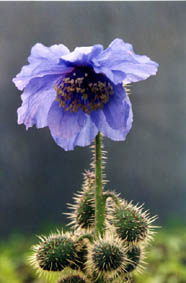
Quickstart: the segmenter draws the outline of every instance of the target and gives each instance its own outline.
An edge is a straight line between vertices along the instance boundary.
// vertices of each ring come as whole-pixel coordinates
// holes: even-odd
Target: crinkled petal
[[[119,128],[113,128],[112,125],[105,114],[103,110],[92,111],[91,115],[91,119],[93,120],[99,131],[109,138],[116,141],[121,141],[126,139],[126,137],[132,126],[133,118],[132,108],[131,103],[127,95],[124,100],[123,98],[122,104],[123,108],[125,111],[122,112],[122,116],[120,117],[122,124],[123,125]]]
[[[134,53],[132,45],[127,43],[120,39],[116,39],[109,45],[110,46],[95,58],[93,60],[94,68],[97,73],[102,71],[115,83],[121,83],[122,81],[125,83],[135,82],[147,79],[151,75],[155,75],[157,71],[158,65],[156,62],[152,61],[149,57],[142,55],[138,55]],[[115,73],[115,77],[110,74],[117,71],[121,72],[124,74],[118,73],[119,77],[118,78],[117,73]]]
[[[96,45],[87,47],[76,47],[74,51],[63,56],[62,57],[62,61],[66,61],[67,62],[71,65],[75,66],[88,65],[92,65],[92,60],[93,58],[98,56],[103,50],[103,46],[99,44]]]
[[[66,150],[73,150],[75,146],[86,146],[90,144],[95,137],[98,132],[98,130],[95,125],[91,120],[89,115],[86,114],[81,111],[75,112],[70,112],[66,111],[61,107],[59,107],[59,103],[55,101],[52,105],[48,115],[48,124],[51,134],[55,141],[58,145]]]
[[[26,87],[22,95],[21,96],[23,102],[22,103],[21,107],[18,108],[18,124],[25,124],[26,128],[32,127],[35,123],[38,129],[47,126],[47,118],[49,110],[52,104],[56,97],[56,92],[54,88],[54,85],[58,77],[59,76],[44,76],[46,77],[32,79],[28,85]]]
[[[23,67],[21,71],[13,80],[16,86],[19,90],[23,90],[33,78],[38,78],[43,77],[49,75],[56,75],[61,76],[72,71],[74,69],[72,68],[67,67],[64,65],[52,65],[44,63],[40,63],[42,64],[34,64],[28,65]]]
[[[46,75],[54,75],[67,73],[72,71],[73,69],[66,66],[67,65],[63,62],[59,62],[60,57],[65,54],[69,52],[67,48],[63,45],[54,45],[50,47],[47,47],[39,43],[32,48],[30,58],[29,56],[28,60],[30,64],[25,66],[22,68],[20,73],[16,75],[16,76],[13,80],[16,86],[19,90],[23,90],[28,83],[29,83],[31,79],[38,77],[42,77]]]
[[[65,45],[61,44],[57,45],[57,44],[50,46],[52,47],[47,47],[40,43],[38,43],[34,45],[31,50],[31,54],[28,58],[28,62],[31,63],[32,63],[39,60],[39,61],[44,60],[50,61],[56,63],[58,63],[60,58],[64,55],[69,53],[70,52],[68,48]]]
[[[119,83],[123,82],[126,77],[125,73],[121,72],[123,71],[118,71],[110,69],[103,65],[99,66],[96,66],[96,64],[93,64],[93,68],[96,73],[101,73],[105,74],[105,76],[115,84],[119,84]]]

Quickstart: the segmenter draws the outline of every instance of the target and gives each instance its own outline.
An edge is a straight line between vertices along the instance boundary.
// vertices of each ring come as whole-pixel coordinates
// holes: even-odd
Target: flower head
[[[125,43],[120,39],[116,39],[104,50],[102,45],[96,45],[89,47],[77,47],[72,53],[62,44],[47,47],[39,43],[32,47],[31,54],[28,58],[29,64],[23,67],[21,71],[13,80],[19,90],[24,90],[22,97],[22,104],[18,111],[18,124],[25,124],[27,129],[35,124],[37,128],[49,127],[52,136],[56,143],[66,150],[72,150],[76,146],[85,146],[90,144],[99,131],[113,140],[125,140],[126,136],[131,128],[133,118],[131,104],[124,87],[125,84],[146,79],[151,75],[156,75],[158,64],[152,61],[147,56],[136,55],[133,50],[132,45]]]

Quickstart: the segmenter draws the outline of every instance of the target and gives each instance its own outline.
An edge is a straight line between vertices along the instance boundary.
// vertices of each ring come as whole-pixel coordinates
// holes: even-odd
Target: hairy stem
[[[99,235],[103,236],[104,232],[105,208],[105,202],[103,198],[102,189],[102,145],[102,138],[100,132],[99,132],[96,137],[95,142],[95,158],[96,164],[95,168],[96,172],[96,209],[95,213],[96,225],[96,233],[97,237]]]

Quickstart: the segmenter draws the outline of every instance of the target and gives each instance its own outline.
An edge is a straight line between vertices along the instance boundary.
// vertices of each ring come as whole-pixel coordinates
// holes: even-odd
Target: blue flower
[[[31,54],[28,58],[29,64],[23,67],[21,71],[13,80],[17,88],[24,91],[21,96],[22,104],[18,111],[18,124],[24,124],[27,129],[35,124],[37,128],[49,127],[52,137],[58,145],[66,150],[73,150],[75,146],[86,146],[90,144],[99,131],[110,139],[118,141],[125,140],[126,136],[131,128],[133,119],[131,104],[124,87],[128,83],[135,82],[146,79],[151,75],[156,75],[158,64],[152,61],[147,56],[135,55],[132,45],[125,43],[120,39],[116,39],[104,50],[102,45],[98,44],[90,47],[77,47],[72,53],[62,44],[47,47],[39,43],[32,47]]]

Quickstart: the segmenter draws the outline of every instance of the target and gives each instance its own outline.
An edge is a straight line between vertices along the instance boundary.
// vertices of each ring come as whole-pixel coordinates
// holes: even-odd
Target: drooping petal
[[[89,115],[86,114],[81,111],[75,112],[65,112],[63,108],[59,107],[59,103],[55,101],[52,105],[48,115],[48,125],[52,136],[57,144],[66,150],[73,150],[75,146],[86,146],[90,144],[95,137],[98,132],[98,130],[95,125],[91,120]]]
[[[62,55],[62,60],[66,61],[67,62],[71,65],[76,66],[87,65],[85,66],[92,65],[92,62],[91,62],[93,58],[98,56],[103,50],[103,46],[99,44],[96,45],[88,47],[76,47],[74,51],[63,56]]]
[[[103,110],[100,109],[91,113],[91,117],[100,132],[101,132],[106,136],[111,139],[117,141],[121,141],[126,139],[126,137],[132,126],[133,119],[133,115],[131,103],[127,95],[124,100],[122,102],[123,108],[126,110],[122,112],[121,120],[122,124],[123,125],[119,128],[114,129],[111,125],[113,124],[108,122],[108,118],[105,114]]]
[[[67,73],[73,70],[73,68],[70,68],[65,65],[65,63],[59,62],[60,57],[65,54],[69,52],[67,48],[63,45],[54,45],[50,47],[47,47],[39,43],[32,48],[31,53],[31,54],[28,58],[29,64],[23,67],[21,70],[13,80],[16,86],[19,90],[23,90],[28,83],[29,83],[31,79],[38,77],[42,77],[46,75],[54,75]]]
[[[47,120],[48,112],[56,96],[56,92],[54,88],[55,82],[58,77],[59,76],[44,76],[46,77],[32,79],[28,85],[26,87],[22,95],[21,94],[22,101],[22,105],[18,109],[18,124],[25,124],[26,128],[32,127],[35,123],[37,128],[41,128],[47,126]]]
[[[83,120],[81,119],[82,113],[78,112],[76,112],[64,111],[63,107],[59,107],[59,102],[55,101],[54,101],[52,105],[48,114],[48,125],[53,135],[58,137],[62,137],[66,139],[68,139],[72,137],[78,133],[83,126],[86,120],[86,116],[84,114]]]
[[[74,141],[74,146],[85,146],[90,145],[93,140],[97,134],[98,133],[98,129],[95,124],[95,123],[92,122],[92,120],[88,114],[88,116],[86,122],[84,126],[79,133],[76,138],[75,143]]]
[[[82,147],[90,145],[94,139],[98,132],[98,130],[97,128],[90,118],[89,116],[86,121],[85,126],[82,128],[81,129],[79,133],[68,139],[66,139],[62,137],[54,136],[51,130],[51,134],[57,144],[65,150],[67,151],[72,150],[76,147],[74,146],[80,146]]]
[[[155,75],[157,71],[158,65],[156,62],[152,61],[149,57],[142,55],[138,55],[134,53],[132,45],[127,43],[120,39],[116,39],[109,45],[110,46],[95,58],[93,60],[95,72],[99,72],[103,71],[114,83],[121,83],[122,81],[125,83],[135,82],[147,79],[151,75]],[[115,79],[111,74],[116,71],[122,73],[118,73],[119,78],[115,72]],[[123,73],[123,76],[120,74]]]
[[[126,121],[127,120],[128,112],[128,105],[125,105],[123,102],[126,97],[126,94],[124,89],[122,85],[120,84],[116,86],[115,86],[113,90],[114,94],[110,98],[109,102],[107,103],[103,109],[103,111],[105,115],[107,123],[114,129],[118,129],[122,127],[123,127],[123,117],[127,116],[126,117]]]

